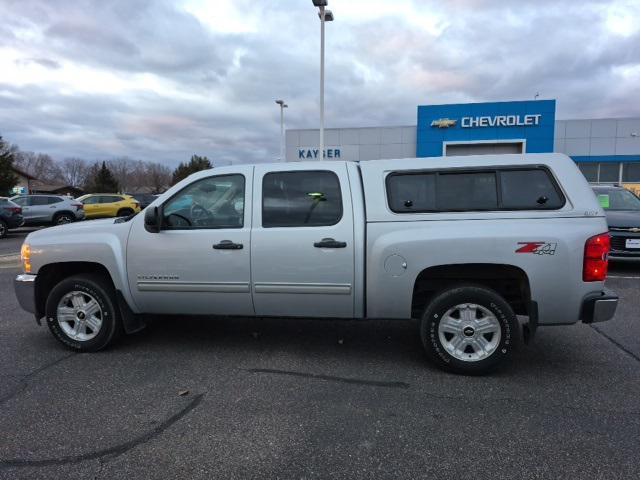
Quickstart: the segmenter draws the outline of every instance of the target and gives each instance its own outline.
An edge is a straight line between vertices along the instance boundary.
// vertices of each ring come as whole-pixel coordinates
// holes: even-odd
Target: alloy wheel
[[[58,304],[57,311],[57,321],[63,331],[69,338],[79,341],[87,341],[93,339],[99,332],[102,325],[103,313],[98,301],[91,295],[85,292],[77,291],[71,291],[62,297]]]
[[[501,337],[501,328],[500,323],[494,313],[482,305],[467,303],[455,305],[447,311],[440,320],[438,327],[438,334],[440,342],[446,351],[457,360],[468,362],[474,362],[482,360],[493,354],[499,345]]]

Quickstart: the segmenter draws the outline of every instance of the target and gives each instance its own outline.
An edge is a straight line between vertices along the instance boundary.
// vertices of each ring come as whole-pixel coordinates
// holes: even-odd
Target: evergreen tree
[[[212,168],[212,164],[206,156],[201,157],[197,155],[193,155],[188,163],[181,162],[178,166],[173,173],[172,186],[192,174],[199,171],[208,169]]]
[[[91,193],[117,193],[119,189],[118,183],[112,173],[106,165],[106,162],[103,161],[101,167],[98,168],[96,163],[93,169],[95,172],[90,178],[87,187],[87,191]]]
[[[18,182],[18,178],[13,169],[14,156],[16,148],[4,141],[0,135],[0,195],[9,195],[12,188],[15,187]]]

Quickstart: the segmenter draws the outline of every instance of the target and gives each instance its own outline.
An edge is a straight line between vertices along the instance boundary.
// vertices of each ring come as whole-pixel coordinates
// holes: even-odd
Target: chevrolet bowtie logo
[[[433,120],[431,123],[431,127],[446,128],[452,127],[456,125],[457,121],[457,120],[445,118],[440,118],[442,119]]]

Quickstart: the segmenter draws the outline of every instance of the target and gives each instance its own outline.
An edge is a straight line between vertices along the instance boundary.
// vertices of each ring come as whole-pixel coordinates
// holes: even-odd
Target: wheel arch
[[[129,215],[133,213],[135,213],[135,209],[130,207],[122,207],[118,209],[116,213],[116,217],[124,216]],[[125,212],[127,213],[122,213]]]
[[[446,264],[428,267],[419,272],[414,282],[411,304],[412,318],[419,318],[431,299],[438,293],[446,289],[462,284],[474,284],[490,288],[502,296],[513,309],[516,314],[523,315],[532,315],[530,283],[526,272],[517,266],[506,264],[478,263],[470,263],[466,264]]]
[[[111,273],[106,266],[100,263],[84,261],[72,261],[46,264],[39,268],[36,279],[34,295],[35,299],[36,318],[39,319],[45,315],[45,306],[48,294],[55,285],[64,279],[74,275],[85,274],[98,274],[108,281],[113,288],[115,296],[114,300],[118,306],[126,333],[132,333],[145,327],[141,316],[134,313],[124,296],[122,292],[117,286]]]
[[[75,221],[75,214],[70,210],[65,209],[54,212],[52,219],[54,219],[59,216],[63,214],[67,214],[70,215]]]

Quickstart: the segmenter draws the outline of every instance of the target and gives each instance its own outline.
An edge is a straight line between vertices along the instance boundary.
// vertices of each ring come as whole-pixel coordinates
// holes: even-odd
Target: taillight
[[[21,214],[22,212],[22,208],[20,207],[13,207],[9,206],[11,207],[5,207],[5,210],[15,214]]]
[[[606,279],[608,268],[608,255],[610,251],[610,237],[609,233],[604,233],[588,238],[585,244],[583,270],[583,282],[603,281]]]
[[[77,210],[82,210],[84,207],[85,206],[81,203],[77,203],[79,204],[72,204],[72,206],[76,207]]]

